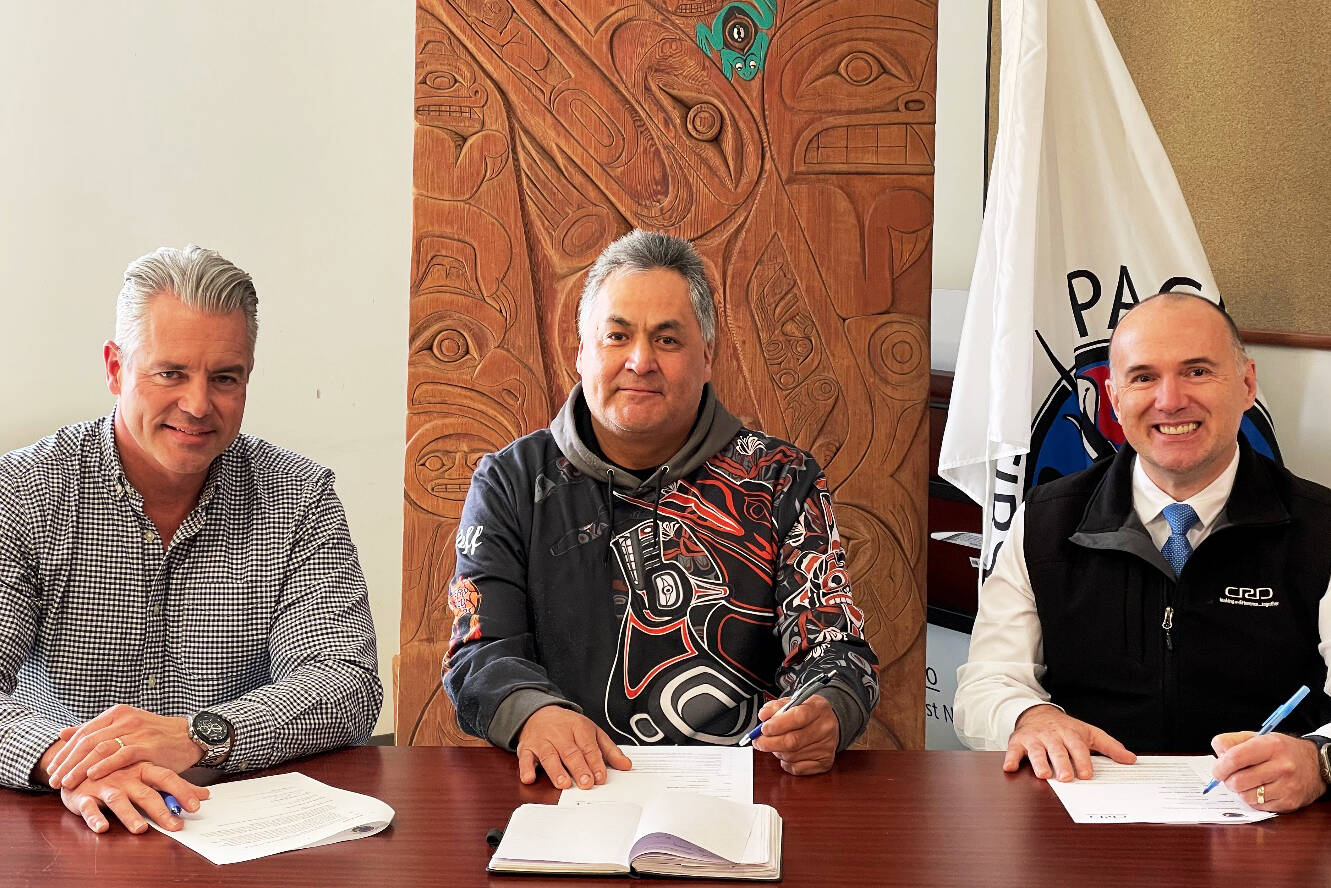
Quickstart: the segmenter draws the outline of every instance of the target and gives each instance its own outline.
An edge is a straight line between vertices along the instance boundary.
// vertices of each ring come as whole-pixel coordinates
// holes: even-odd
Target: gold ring
[[[112,738],[119,744],[119,748],[121,749],[125,748],[125,744],[122,739],[118,737]]]
[[[1257,791],[1257,805],[1263,805],[1265,802],[1264,794],[1265,796],[1265,788],[1264,784],[1260,785]]]

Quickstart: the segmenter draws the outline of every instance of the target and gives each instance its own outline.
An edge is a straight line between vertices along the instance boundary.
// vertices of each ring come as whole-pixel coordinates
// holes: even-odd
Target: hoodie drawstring
[[[663,489],[665,480],[668,476],[670,468],[668,464],[660,467],[658,474],[657,488],[653,514],[653,520],[655,539],[657,544],[658,552],[663,548],[662,543],[659,517],[661,500],[663,495]]]
[[[603,558],[603,564],[608,565],[610,560],[611,546],[614,530],[614,492],[613,488],[614,478],[614,469],[607,469],[607,501],[608,515]]]
[[[603,559],[603,564],[609,565],[611,551],[611,543],[615,530],[614,513],[614,468],[609,468],[606,473],[607,521]],[[663,465],[647,480],[658,479],[653,511],[653,527],[658,550],[661,546],[660,509],[664,491],[664,482],[670,471],[669,465]]]

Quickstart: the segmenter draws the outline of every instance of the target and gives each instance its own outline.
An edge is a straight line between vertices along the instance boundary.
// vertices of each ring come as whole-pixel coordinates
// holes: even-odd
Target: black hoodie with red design
[[[733,743],[756,725],[761,704],[827,672],[832,680],[821,691],[839,717],[841,749],[860,735],[878,698],[876,658],[863,637],[863,613],[855,607],[825,477],[812,456],[788,443],[743,428],[706,386],[695,427],[677,454],[645,478],[607,462],[587,432],[587,410],[579,384],[550,427],[483,458],[473,476],[457,535],[457,571],[448,594],[454,622],[442,679],[464,730],[511,750],[524,721],[541,706],[556,704],[581,710],[620,744]]]

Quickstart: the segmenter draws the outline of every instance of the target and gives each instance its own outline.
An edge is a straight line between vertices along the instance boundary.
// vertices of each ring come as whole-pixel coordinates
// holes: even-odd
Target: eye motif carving
[[[747,53],[753,43],[756,32],[755,24],[752,18],[741,6],[730,6],[723,15],[722,27],[724,44],[727,48],[739,54]]]
[[[871,53],[860,51],[850,52],[845,56],[838,67],[839,72],[846,81],[854,85],[864,85],[876,79],[884,70],[880,61]]]
[[[764,67],[770,39],[767,30],[775,21],[776,0],[739,1],[725,5],[714,19],[710,28],[701,23],[697,26],[696,37],[699,47],[710,56],[715,52],[719,52],[721,67],[731,81],[737,75],[744,80],[752,80]]]

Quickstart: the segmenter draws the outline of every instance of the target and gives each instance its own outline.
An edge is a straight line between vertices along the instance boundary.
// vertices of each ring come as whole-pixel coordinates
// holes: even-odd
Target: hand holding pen
[[[796,690],[789,700],[768,719],[773,718],[805,702],[813,696],[816,692],[830,683],[835,675],[829,671],[819,675]],[[747,734],[739,740],[738,745],[743,746],[748,744],[757,739],[763,732],[763,725],[767,722],[761,722]]]
[[[1308,686],[1301,686],[1288,701],[1274,711],[1265,721],[1255,736],[1262,736],[1270,733],[1285,719],[1310,692]],[[1214,779],[1202,790],[1203,794],[1208,793],[1221,783],[1219,779]],[[1259,794],[1259,805],[1263,801],[1260,797],[1264,795],[1264,785],[1262,790]]]

